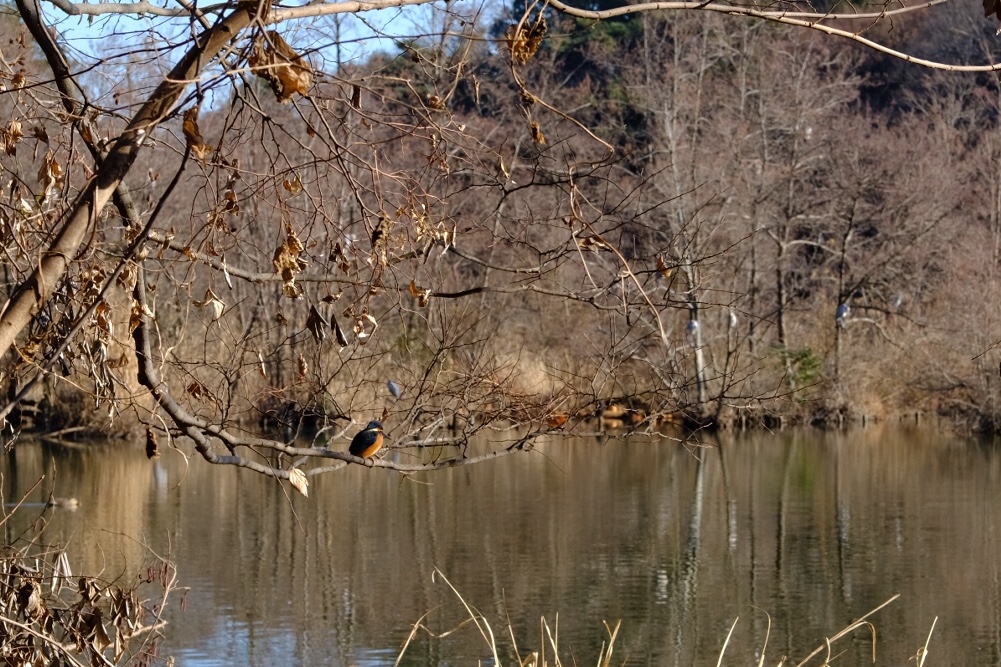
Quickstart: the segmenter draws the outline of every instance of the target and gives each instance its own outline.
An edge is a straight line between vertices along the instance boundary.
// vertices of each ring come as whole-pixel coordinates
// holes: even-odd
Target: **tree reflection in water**
[[[995,448],[923,431],[887,427],[840,434],[805,431],[707,438],[694,453],[674,441],[637,438],[597,447],[590,441],[566,439],[540,444],[537,452],[414,479],[358,465],[314,480],[307,499],[261,476],[203,465],[187,466],[174,451],[148,462],[141,449],[64,449],[21,443],[3,461],[4,499],[14,498],[45,474],[44,488],[82,501],[79,511],[52,513],[48,538],[65,543],[74,567],[130,576],[130,564],[143,562],[144,541],[178,564],[180,585],[189,586],[185,611],[174,615],[163,652],[187,664],[392,664],[413,623],[430,611],[425,624],[438,631],[456,627],[468,614],[444,584],[431,578],[436,566],[498,631],[502,662],[515,657],[503,627],[509,617],[522,657],[541,648],[539,617],[559,626],[559,646],[580,663],[595,660],[608,636],[601,622],[623,620],[615,651],[633,665],[701,664],[716,659],[734,619],[740,617],[727,648],[727,659],[755,664],[771,618],[766,663],[803,658],[827,637],[898,592],[903,597],[872,618],[878,629],[877,664],[902,664],[923,645],[934,617],[941,617],[929,648],[956,664],[997,664],[1000,609],[1001,533],[991,517],[1001,502],[1001,457]],[[407,651],[405,664],[466,663],[491,656],[471,625],[439,641],[419,634]],[[871,660],[871,636],[861,630],[843,646],[845,665]],[[25,528],[11,520],[7,535]]]

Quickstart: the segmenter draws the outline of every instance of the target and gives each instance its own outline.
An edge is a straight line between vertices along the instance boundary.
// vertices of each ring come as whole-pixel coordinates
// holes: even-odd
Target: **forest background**
[[[522,426],[512,452],[551,429],[571,429],[603,414],[612,426],[825,424],[919,414],[942,415],[972,429],[995,432],[999,421],[999,252],[1001,248],[1001,79],[993,69],[1000,38],[975,2],[905,6],[740,6],[687,7],[692,11],[612,13],[600,22],[562,5],[438,3],[369,16],[352,2],[327,15],[315,6],[73,4],[62,0],[47,8],[20,0],[4,21],[0,227],[4,272],[2,342],[5,428],[83,434],[145,429],[151,455],[163,436],[192,438],[205,458],[287,478],[294,466],[256,464],[237,449],[313,455],[371,419],[383,419],[401,446],[462,444],[482,428]],[[843,28],[848,39],[775,22],[783,12]],[[931,61],[974,68],[924,67],[858,43],[862,38]],[[89,17],[93,27],[82,31],[66,14]],[[605,12],[615,6],[599,2],[576,7]]]

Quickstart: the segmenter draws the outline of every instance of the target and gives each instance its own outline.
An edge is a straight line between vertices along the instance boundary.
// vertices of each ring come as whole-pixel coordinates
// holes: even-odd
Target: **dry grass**
[[[408,649],[415,638],[423,632],[435,639],[443,639],[470,625],[474,626],[491,654],[494,666],[499,667],[503,664],[500,658],[496,634],[488,619],[466,600],[444,575],[436,568],[432,577],[441,579],[460,602],[465,611],[467,617],[449,630],[437,633],[426,626],[425,622],[431,611],[425,614],[415,622],[398,655],[393,667],[399,667]],[[776,667],[804,667],[810,663],[826,667],[836,661],[843,653],[836,645],[842,640],[860,629],[868,630],[872,639],[872,664],[876,663],[877,634],[875,625],[868,619],[898,599],[898,593],[824,640],[820,645],[799,662],[793,663],[788,656],[783,656],[775,663]],[[555,624],[551,627],[544,617],[540,619],[540,650],[522,656],[509,619],[506,625],[518,667],[561,667],[566,663],[561,659],[558,637],[558,615]],[[616,640],[619,635],[621,620],[613,624],[603,623],[608,637],[602,643],[596,662],[599,667],[611,667]],[[937,616],[933,621],[925,642],[907,662],[913,661],[917,667],[923,667],[929,653],[928,648],[937,620]],[[739,621],[738,616],[731,626],[716,661],[716,666],[721,667],[730,640]],[[760,653],[760,659],[755,667],[765,667],[766,653],[770,633],[771,621],[770,617]],[[577,661],[572,659],[568,664],[576,665]],[[627,660],[623,659],[620,664],[627,665]]]

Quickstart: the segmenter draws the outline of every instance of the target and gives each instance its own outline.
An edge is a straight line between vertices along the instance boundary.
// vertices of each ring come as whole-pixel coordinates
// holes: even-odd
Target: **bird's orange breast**
[[[363,458],[369,458],[375,455],[382,446],[384,440],[383,433],[376,431],[364,431],[355,436],[348,451],[354,455]]]

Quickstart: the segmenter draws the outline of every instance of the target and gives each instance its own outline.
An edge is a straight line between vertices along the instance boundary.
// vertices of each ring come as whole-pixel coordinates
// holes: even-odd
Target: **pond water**
[[[938,616],[929,646],[931,664],[995,665],[1001,663],[1001,480],[1001,449],[928,430],[883,427],[848,433],[791,432],[704,436],[699,447],[642,435],[624,440],[556,439],[526,453],[471,467],[413,477],[354,466],[312,480],[309,499],[254,473],[206,464],[169,450],[154,463],[138,448],[99,445],[72,449],[21,442],[2,463],[4,500],[16,500],[44,474],[42,487],[81,500],[78,511],[27,508],[3,526],[9,540],[42,514],[48,521],[44,540],[65,545],[74,572],[127,577],[149,561],[148,548],[173,559],[186,592],[183,612],[175,604],[162,654],[175,656],[178,665],[392,665],[416,620],[436,632],[456,631],[441,640],[419,632],[402,659],[405,665],[491,664],[491,651],[472,624],[459,625],[468,615],[435,568],[483,615],[496,635],[502,664],[515,664],[512,631],[521,657],[542,648],[553,659],[539,619],[546,618],[564,664],[594,664],[608,635],[604,625],[621,621],[612,664],[647,665],[715,664],[732,625],[725,663],[756,664],[762,650],[771,666],[787,655],[794,665],[852,621],[897,594],[901,597],[874,615],[877,665],[903,665],[918,652]],[[859,629],[832,647],[843,665],[871,663],[873,634]],[[44,499],[40,488],[28,500]]]

